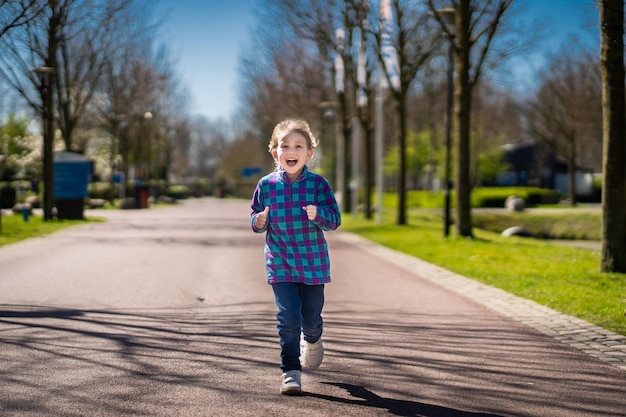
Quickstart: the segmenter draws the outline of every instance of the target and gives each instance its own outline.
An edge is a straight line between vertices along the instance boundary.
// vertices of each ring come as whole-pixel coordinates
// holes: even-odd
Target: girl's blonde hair
[[[278,144],[281,139],[293,132],[297,132],[304,136],[307,142],[308,149],[312,150],[316,148],[318,144],[317,140],[314,136],[307,122],[299,119],[285,119],[274,127],[268,147],[270,152],[278,147]]]

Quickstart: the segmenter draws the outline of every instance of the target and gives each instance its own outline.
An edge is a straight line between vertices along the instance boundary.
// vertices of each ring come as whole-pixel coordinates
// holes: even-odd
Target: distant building
[[[541,143],[526,142],[522,143],[508,144],[503,147],[503,160],[508,169],[500,175],[496,182],[497,186],[531,186],[558,190],[564,193],[569,193],[568,165],[564,160],[556,155],[552,149]],[[576,167],[576,186],[577,196],[587,196],[593,194],[593,174],[592,170]]]

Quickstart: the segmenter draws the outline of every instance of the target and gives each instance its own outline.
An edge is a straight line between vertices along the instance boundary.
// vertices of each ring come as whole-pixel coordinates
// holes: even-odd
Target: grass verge
[[[446,239],[442,237],[442,216],[426,210],[409,210],[408,225],[398,226],[394,224],[391,213],[385,213],[383,224],[379,226],[373,221],[347,215],[343,217],[342,230],[355,233],[375,242],[442,267],[459,274],[534,301],[566,314],[575,316],[620,334],[626,335],[626,274],[610,274],[600,273],[600,252],[557,245],[541,240],[517,237],[505,238],[496,233],[474,228],[475,238],[471,240],[454,237]],[[565,221],[570,214],[555,214],[550,217],[555,222]]]
[[[547,239],[592,240],[601,240],[601,229],[602,221],[601,214],[570,209],[566,215],[562,210],[556,210],[552,213],[548,212],[542,213],[520,212],[481,212],[472,214],[473,226],[498,233],[512,226],[522,226],[535,237]]]
[[[98,222],[103,220],[96,218],[91,218],[84,220],[61,220],[43,221],[42,216],[30,216],[28,222],[24,222],[21,215],[2,215],[0,233],[0,246],[18,242],[30,238],[50,234],[62,229],[80,224],[84,224],[90,222]]]

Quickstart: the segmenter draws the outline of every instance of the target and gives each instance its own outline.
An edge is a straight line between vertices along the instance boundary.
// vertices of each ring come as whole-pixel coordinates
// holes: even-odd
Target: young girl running
[[[317,369],[323,360],[324,350],[321,337],[323,329],[322,311],[324,304],[324,285],[330,281],[330,260],[324,232],[337,229],[341,223],[341,215],[333,191],[325,178],[309,170],[307,164],[312,159],[317,142],[307,123],[301,120],[287,119],[275,126],[269,145],[269,150],[276,163],[276,170],[260,179],[256,187],[251,204],[251,223],[253,231],[266,234],[265,254],[268,283],[272,285],[277,307],[278,332],[280,337],[282,381],[280,392],[286,395],[298,395],[302,393],[301,382],[300,341],[302,332],[304,340],[303,364],[308,369]]]

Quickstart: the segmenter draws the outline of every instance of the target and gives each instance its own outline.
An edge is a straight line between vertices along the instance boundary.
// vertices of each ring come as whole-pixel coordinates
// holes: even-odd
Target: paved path
[[[621,340],[582,350],[558,339],[595,338],[578,334],[586,325],[506,294],[341,232],[329,233],[334,283],[328,284],[325,317],[326,359],[320,370],[302,376],[306,395],[295,399],[279,395],[278,347],[271,290],[264,280],[262,251],[263,237],[250,232],[247,203],[209,199],[188,201],[171,208],[106,213],[110,221],[64,230],[56,234],[0,248],[0,415],[5,416],[370,416],[626,416],[626,374],[619,363],[592,354],[614,344],[611,352],[623,352]],[[566,322],[567,329],[555,329],[548,318]]]
[[[536,329],[541,332],[603,361],[626,371],[626,337],[580,319],[561,313],[530,300],[519,297],[497,288],[464,277],[424,261],[375,244],[355,235],[345,234],[342,238],[359,245],[370,252],[417,274],[450,290],[472,299],[502,314]]]

